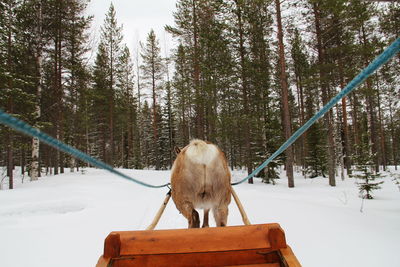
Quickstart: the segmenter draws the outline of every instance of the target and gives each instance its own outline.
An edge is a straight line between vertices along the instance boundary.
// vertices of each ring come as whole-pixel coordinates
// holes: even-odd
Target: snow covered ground
[[[87,169],[85,175],[79,172],[43,177],[37,182],[16,183],[16,190],[0,190],[0,266],[11,267],[18,266],[63,267],[94,266],[102,253],[104,240],[108,233],[114,230],[135,230],[147,228],[167,193],[167,189],[149,189],[119,178],[105,171],[96,169]],[[362,213],[360,211],[361,203],[354,179],[338,180],[335,188],[329,187],[326,178],[304,179],[299,176],[295,179],[296,187],[291,189],[287,188],[286,179],[280,179],[275,186],[263,184],[257,178],[254,185],[244,184],[235,187],[252,224],[278,222],[285,231],[287,241],[304,267],[353,267],[400,266],[400,191],[390,177],[384,178],[385,182],[382,189],[374,193],[375,200],[365,200]],[[156,229],[179,228],[186,228],[187,222],[178,212],[171,200]],[[169,171],[120,170],[125,173],[142,180],[154,184],[165,183],[169,178]],[[242,221],[238,210],[232,201],[227,225],[241,225]],[[236,171],[232,174],[236,180],[246,176],[243,172]]]

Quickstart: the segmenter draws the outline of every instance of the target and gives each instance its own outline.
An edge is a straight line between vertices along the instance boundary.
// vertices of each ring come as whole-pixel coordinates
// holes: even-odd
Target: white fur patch
[[[196,139],[191,141],[186,151],[186,156],[193,162],[199,164],[203,164],[207,165],[211,163],[218,155],[218,150],[216,146],[212,144],[208,144],[205,142],[201,140]]]

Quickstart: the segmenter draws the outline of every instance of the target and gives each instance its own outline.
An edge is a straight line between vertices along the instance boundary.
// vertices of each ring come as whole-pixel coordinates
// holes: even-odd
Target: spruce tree
[[[200,14],[202,6],[209,4],[208,1],[190,0],[179,0],[176,5],[178,11],[174,12],[175,26],[166,25],[166,30],[179,38],[180,44],[184,46],[186,50],[186,54],[189,59],[188,63],[190,64],[190,89],[192,97],[193,107],[193,116],[192,122],[194,129],[192,132],[192,137],[203,139],[205,138],[205,112],[204,105],[205,101],[201,86],[201,66],[202,50],[200,47],[200,41],[201,37],[200,26],[201,21]],[[213,11],[210,9],[203,14],[213,16]],[[220,4],[218,1],[216,5]]]
[[[110,93],[109,86],[110,82],[109,78],[108,59],[105,47],[103,43],[100,43],[98,49],[95,62],[93,69],[93,88],[90,94],[91,109],[90,110],[90,120],[94,122],[96,127],[95,135],[93,137],[94,145],[96,149],[92,152],[102,160],[106,162],[110,162],[108,147],[109,138],[108,119],[109,114],[108,101],[110,101]]]
[[[235,47],[237,50],[237,61],[239,68],[236,70],[239,76],[238,79],[241,93],[240,95],[242,103],[242,110],[240,119],[243,126],[242,132],[244,148],[244,159],[248,174],[252,173],[254,166],[251,150],[252,137],[251,130],[251,119],[249,97],[249,86],[248,82],[249,78],[249,72],[248,68],[249,64],[248,52],[245,46],[246,38],[245,34],[246,30],[245,27],[244,14],[245,2],[240,0],[234,0],[235,4],[232,9],[233,16],[233,31],[236,36],[236,43]],[[253,178],[250,178],[248,182],[253,184]]]
[[[355,156],[354,155],[355,166],[353,170],[354,173],[350,176],[362,180],[357,184],[361,198],[373,199],[372,192],[381,188],[380,186],[384,181],[377,182],[375,181],[377,178],[381,178],[381,174],[374,171],[374,158],[375,156],[371,153],[371,149],[370,145],[364,144],[358,149],[361,153]]]
[[[309,77],[310,67],[308,56],[305,51],[306,49],[304,42],[301,37],[298,29],[296,28],[293,32],[291,38],[291,54],[292,64],[291,66],[297,93],[298,110],[299,118],[299,125],[304,125],[305,121],[305,92],[307,84],[307,81]],[[304,176],[306,167],[305,159],[307,156],[307,144],[306,140],[307,132],[305,132],[300,138],[300,161]]]
[[[190,64],[186,49],[181,43],[177,48],[175,54],[174,59],[175,67],[175,71],[172,82],[173,89],[173,107],[175,111],[176,115],[177,123],[176,121],[177,127],[176,146],[183,147],[187,145],[192,137],[192,129],[191,124],[192,112],[193,101],[192,103],[191,78],[191,71]]]
[[[135,138],[134,133],[134,125],[137,125],[135,121],[137,112],[136,107],[136,100],[134,96],[134,80],[133,65],[128,47],[125,46],[120,57],[121,68],[117,76],[117,84],[118,90],[116,95],[118,104],[117,107],[118,120],[117,121],[118,125],[117,129],[121,129],[122,135],[122,141],[120,150],[122,166],[125,168],[131,168],[134,161],[134,142]]]
[[[160,169],[160,158],[158,158],[160,154],[159,139],[159,133],[160,129],[158,124],[160,119],[160,115],[158,111],[161,106],[159,102],[160,98],[160,92],[162,88],[163,82],[163,65],[161,57],[160,52],[159,42],[153,30],[151,30],[147,37],[146,44],[142,47],[142,51],[141,55],[143,63],[141,69],[143,74],[142,79],[142,85],[150,91],[150,95],[152,100],[152,124],[153,130],[152,134],[153,140],[152,154],[156,157],[152,160],[155,164],[156,169]]]
[[[389,141],[391,144],[387,146],[388,164],[393,165],[394,164],[396,171],[400,162],[400,146],[399,135],[395,133],[400,131],[398,126],[400,119],[399,114],[396,110],[400,97],[400,91],[395,89],[398,82],[396,76],[397,78],[400,71],[400,57],[398,56],[383,66],[380,70],[379,76],[380,78],[378,90],[382,93],[383,113],[384,113],[383,117],[386,117],[384,129],[386,125],[387,131],[386,136],[390,136]],[[399,20],[400,14],[400,4],[395,2],[390,4],[380,12],[380,16],[382,19],[380,21],[380,27],[383,34],[386,38],[384,45],[385,46],[389,45],[394,40],[400,36],[400,24]]]
[[[2,59],[2,63],[0,63],[0,69],[1,73],[0,80],[3,88],[1,88],[2,92],[2,108],[10,114],[14,114],[14,100],[15,96],[13,95],[14,91],[16,74],[14,67],[15,44],[14,43],[16,31],[15,23],[17,2],[13,0],[11,1],[5,1],[1,7],[4,18],[0,22],[1,23],[0,30],[2,34],[0,38],[0,59]],[[14,180],[13,176],[14,164],[14,134],[12,130],[6,127],[5,132],[5,138],[6,142],[4,144],[7,152],[6,161],[9,189],[13,189]]]
[[[146,168],[153,168],[155,167],[154,162],[154,153],[153,151],[154,145],[153,143],[154,141],[152,133],[153,133],[152,120],[152,111],[148,104],[147,100],[145,100],[140,111],[140,115],[142,120],[140,125],[142,129],[143,134],[143,138],[141,139],[142,157],[141,156],[142,165]]]
[[[87,31],[92,18],[83,15],[88,2],[80,0],[74,0],[69,2],[66,17],[65,48],[65,59],[64,63],[65,69],[64,73],[65,79],[65,87],[67,93],[65,99],[66,110],[70,115],[66,117],[66,126],[65,141],[70,145],[78,148],[83,151],[87,151],[87,143],[83,141],[86,135],[86,127],[90,126],[85,113],[88,108],[88,104],[86,100],[88,96],[88,89],[90,80],[89,71],[85,63],[88,50],[86,43],[88,39],[88,35]],[[79,163],[77,163],[73,157],[69,157],[68,164],[72,172],[75,167],[79,167]]]
[[[173,95],[171,83],[167,82],[165,85],[165,89],[166,93],[165,98],[165,103],[162,114],[163,114],[162,122],[164,124],[162,132],[162,139],[160,143],[163,147],[162,149],[165,160],[164,161],[164,167],[171,168],[173,163],[174,158],[174,149],[176,145],[176,131],[175,112],[173,108]]]
[[[326,51],[327,42],[324,38],[327,28],[327,24],[324,20],[328,19],[329,10],[327,7],[328,4],[323,1],[312,1],[314,17],[314,22],[316,37],[316,47],[318,58],[317,64],[319,76],[319,84],[321,92],[321,96],[322,104],[324,105],[329,102],[331,89],[329,82],[329,68],[328,70],[329,63]],[[333,112],[331,108],[324,116],[324,124],[326,132],[326,141],[328,153],[328,168],[329,186],[336,186],[335,170],[336,164],[335,154],[334,131],[334,121]]]
[[[116,17],[116,12],[112,3],[111,3],[101,30],[101,45],[103,46],[106,57],[106,64],[108,80],[106,86],[108,93],[108,115],[108,142],[107,142],[110,148],[109,155],[109,163],[114,165],[115,155],[115,134],[114,130],[115,126],[115,100],[117,77],[120,67],[120,59],[122,51],[122,26],[119,26]]]

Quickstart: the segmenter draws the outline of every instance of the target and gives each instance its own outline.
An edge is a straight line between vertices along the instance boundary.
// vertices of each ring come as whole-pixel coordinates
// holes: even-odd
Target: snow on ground
[[[112,230],[143,230],[149,225],[167,193],[167,189],[152,189],[143,187],[98,169],[87,169],[85,174],[79,172],[43,177],[37,182],[16,183],[16,190],[0,190],[0,266],[12,267],[19,266],[61,267],[66,266],[84,267],[95,265],[103,250],[104,239]],[[275,186],[263,184],[257,178],[254,185],[242,184],[235,187],[252,224],[278,222],[285,231],[287,241],[304,267],[353,267],[400,266],[399,240],[400,234],[400,191],[390,177],[384,178],[385,182],[382,189],[375,192],[375,200],[365,200],[362,213],[360,211],[361,203],[354,179],[338,180],[335,189],[329,186],[326,178],[304,179],[297,175],[295,188],[289,189],[285,179],[280,179]],[[171,200],[156,229],[186,228],[187,222],[178,212]],[[129,170],[120,170],[127,174],[153,184],[161,184],[169,180],[169,171]],[[242,221],[238,210],[232,201],[227,225],[241,225]],[[235,171],[233,175],[236,180],[246,176],[244,172]]]

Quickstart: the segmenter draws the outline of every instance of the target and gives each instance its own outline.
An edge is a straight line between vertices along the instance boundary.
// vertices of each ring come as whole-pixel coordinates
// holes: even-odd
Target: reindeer
[[[209,227],[208,221],[210,208],[212,210],[217,226],[227,226],[228,206],[231,200],[231,176],[225,155],[215,144],[196,139],[181,150],[176,148],[177,157],[172,167],[171,176],[172,198],[177,208],[188,221],[189,228],[200,228],[200,222],[199,215],[196,209],[204,209],[204,218],[202,227]]]

